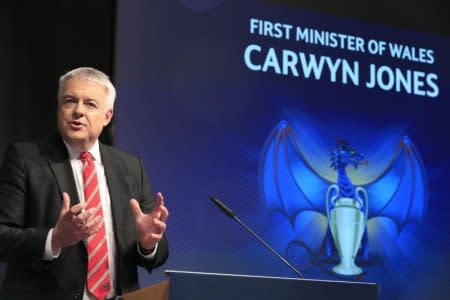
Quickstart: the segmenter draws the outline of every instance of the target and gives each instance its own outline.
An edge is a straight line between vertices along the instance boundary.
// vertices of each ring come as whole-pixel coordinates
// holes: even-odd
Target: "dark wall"
[[[107,0],[87,1],[89,0],[69,1],[56,0],[38,1],[7,0],[2,2],[0,12],[1,31],[0,74],[0,153],[2,157],[6,146],[11,142],[47,136],[55,130],[55,114],[58,77],[70,69],[81,66],[94,66],[111,76],[113,72],[115,19],[115,1]]]

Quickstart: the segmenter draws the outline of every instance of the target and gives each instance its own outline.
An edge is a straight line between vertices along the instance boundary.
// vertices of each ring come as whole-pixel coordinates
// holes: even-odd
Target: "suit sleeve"
[[[46,237],[48,232],[47,228],[27,227],[25,221],[26,217],[27,201],[29,194],[27,187],[27,171],[25,166],[23,157],[20,153],[18,146],[13,145],[8,148],[6,152],[3,164],[0,170],[0,260],[7,262],[32,259],[41,260],[44,250]]]
[[[168,244],[165,233],[163,238],[159,241],[156,254],[153,259],[150,260],[143,257],[138,252],[136,246],[137,264],[145,268],[151,273],[151,270],[160,266],[167,260],[169,251],[168,248]],[[140,179],[140,185],[142,188],[142,194],[139,200],[140,205],[143,212],[148,213],[152,210],[155,204],[153,199],[152,192],[148,179],[148,178],[143,166],[142,160],[139,161]]]

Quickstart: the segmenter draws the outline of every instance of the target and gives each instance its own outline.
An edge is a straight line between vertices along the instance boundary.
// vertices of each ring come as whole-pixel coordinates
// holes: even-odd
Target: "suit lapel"
[[[127,209],[128,201],[126,191],[128,185],[126,181],[127,176],[126,171],[123,165],[123,161],[112,153],[111,149],[104,145],[100,144],[100,149],[109,191],[111,201],[111,205],[113,220],[115,227],[114,231],[116,238],[120,240],[121,234],[116,233],[123,231],[123,217],[124,209]]]
[[[51,139],[49,144],[48,151],[47,160],[52,171],[55,177],[59,187],[61,199],[62,197],[62,193],[65,192],[69,194],[71,201],[71,206],[79,203],[79,199],[77,191],[74,177],[71,165],[68,156],[67,150],[59,135]]]

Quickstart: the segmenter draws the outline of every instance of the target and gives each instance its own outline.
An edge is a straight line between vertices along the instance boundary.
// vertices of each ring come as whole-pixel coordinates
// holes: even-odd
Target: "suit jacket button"
[[[81,299],[81,294],[80,293],[76,293],[73,297],[74,300],[78,300]]]

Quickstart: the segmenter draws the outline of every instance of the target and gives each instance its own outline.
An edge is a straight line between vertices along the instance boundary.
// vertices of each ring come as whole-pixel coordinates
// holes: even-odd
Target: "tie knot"
[[[92,158],[93,158],[91,153],[89,152],[82,152],[79,157],[83,162],[90,160],[92,160]]]

